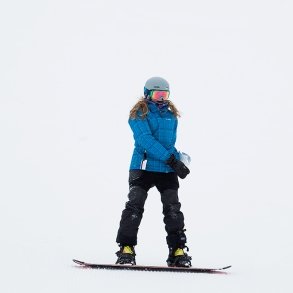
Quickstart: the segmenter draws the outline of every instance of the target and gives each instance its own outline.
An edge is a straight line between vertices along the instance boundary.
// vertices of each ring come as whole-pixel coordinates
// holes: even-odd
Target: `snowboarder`
[[[116,264],[136,264],[135,257],[136,256],[134,246],[137,245],[137,235],[140,223],[143,215],[145,202],[149,189],[155,186],[161,194],[161,199],[163,206],[164,221],[167,234],[166,240],[169,248],[169,253],[167,261],[168,266],[185,267],[191,267],[191,258],[186,252],[186,238],[184,226],[184,216],[180,209],[181,205],[178,198],[178,189],[179,187],[178,176],[183,180],[190,172],[188,168],[180,159],[180,154],[175,147],[176,136],[179,113],[176,107],[169,99],[169,83],[164,79],[160,77],[153,77],[147,80],[144,89],[144,96],[133,107],[130,112],[129,123],[133,133],[135,144],[129,171],[129,189],[128,200],[122,214],[116,240],[121,249],[116,253],[118,258]]]

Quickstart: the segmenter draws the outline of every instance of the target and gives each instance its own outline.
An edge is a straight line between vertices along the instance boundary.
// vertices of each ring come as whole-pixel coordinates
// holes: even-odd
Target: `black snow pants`
[[[122,213],[120,224],[116,240],[117,243],[122,246],[129,245],[135,246],[137,243],[137,236],[144,210],[144,206],[149,189],[156,186],[161,195],[161,200],[163,205],[163,209],[165,228],[167,235],[166,239],[167,243],[170,248],[184,247],[186,242],[186,236],[184,232],[184,217],[182,212],[180,211],[181,205],[178,198],[178,192],[179,184],[177,175],[174,172],[168,173],[153,172],[141,170],[130,170],[129,175],[129,189],[128,200]]]

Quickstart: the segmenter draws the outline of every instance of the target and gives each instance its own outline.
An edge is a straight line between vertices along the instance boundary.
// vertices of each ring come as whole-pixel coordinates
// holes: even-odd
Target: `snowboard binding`
[[[186,246],[183,248],[169,248],[169,255],[167,261],[167,265],[170,267],[182,267],[189,268],[192,266],[191,261],[192,257],[187,254],[183,249],[186,248],[188,252],[189,248]]]
[[[119,251],[116,252],[116,254],[118,258],[116,262],[116,264],[123,265],[136,265],[135,255],[136,257],[135,251],[133,246],[122,246]]]

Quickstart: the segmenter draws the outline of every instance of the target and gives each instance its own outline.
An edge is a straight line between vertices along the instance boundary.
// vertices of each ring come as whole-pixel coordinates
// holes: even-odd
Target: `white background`
[[[293,139],[292,134],[293,90],[292,1],[227,1],[169,1],[54,0],[48,1],[1,1],[0,11],[0,160],[1,292],[128,292],[132,290],[141,292],[190,290],[203,292],[292,292],[291,274],[293,257],[292,214]],[[162,76],[170,82],[172,100],[181,111],[182,117],[179,122],[177,148],[192,156],[191,173],[181,184],[180,197],[186,220],[188,243],[195,267],[215,267],[233,264],[229,275],[179,274],[80,270],[72,265],[71,258],[100,263],[114,263],[117,249],[115,239],[120,217],[128,192],[128,171],[133,145],[132,134],[127,123],[129,110],[142,94],[145,81],[152,76]],[[140,231],[136,257],[139,264],[164,265],[167,255],[159,194],[154,188],[150,193]]]

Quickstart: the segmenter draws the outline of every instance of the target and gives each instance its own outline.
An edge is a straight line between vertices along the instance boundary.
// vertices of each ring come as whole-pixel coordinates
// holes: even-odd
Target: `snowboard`
[[[231,267],[232,266],[228,266],[219,268],[196,268],[192,267],[188,268],[182,267],[178,267],[156,266],[152,266],[134,265],[130,265],[108,264],[97,264],[89,263],[73,259],[73,262],[79,265],[80,267],[85,268],[99,269],[114,270],[127,270],[138,271],[165,272],[198,273],[222,274],[226,274],[225,270]]]

